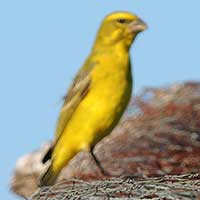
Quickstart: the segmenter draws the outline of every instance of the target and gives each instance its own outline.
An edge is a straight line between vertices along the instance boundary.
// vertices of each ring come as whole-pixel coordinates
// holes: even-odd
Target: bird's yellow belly
[[[83,103],[83,109],[85,109],[89,111],[91,120],[94,120],[94,123],[97,123],[96,126],[98,128],[99,134],[106,134],[106,132],[109,132],[113,125],[113,123],[117,123],[117,122],[126,106],[130,95],[130,91],[128,87],[125,83],[119,84],[114,84],[109,82],[102,85],[96,88],[95,92],[91,93],[90,97],[90,93]]]
[[[92,146],[93,146],[101,139],[108,134],[109,134],[113,127],[116,125],[128,103],[131,93],[131,84],[128,80],[122,79],[118,76],[114,77],[102,78],[102,83],[100,77],[97,77],[98,81],[92,80],[94,81],[91,85],[90,91],[91,90],[80,104],[74,114],[68,125],[65,130],[66,134],[63,134],[67,141],[71,141],[71,145],[75,144],[74,148],[77,148],[77,152],[81,149],[87,149]]]

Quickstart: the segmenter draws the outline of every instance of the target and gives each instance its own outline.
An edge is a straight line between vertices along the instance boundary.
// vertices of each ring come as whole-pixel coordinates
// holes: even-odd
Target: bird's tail
[[[45,186],[50,186],[54,184],[58,175],[58,173],[55,173],[55,172],[52,167],[52,162],[50,165],[42,176],[40,180],[39,185],[40,187]]]

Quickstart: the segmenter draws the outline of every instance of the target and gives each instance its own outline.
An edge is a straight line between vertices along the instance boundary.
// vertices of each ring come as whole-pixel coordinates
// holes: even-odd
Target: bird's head
[[[123,46],[128,49],[129,49],[131,45],[137,34],[143,31],[147,28],[147,26],[140,18],[133,14],[128,12],[115,12],[105,17],[103,21],[97,34],[96,43],[96,45],[100,46],[113,46],[118,44]]]

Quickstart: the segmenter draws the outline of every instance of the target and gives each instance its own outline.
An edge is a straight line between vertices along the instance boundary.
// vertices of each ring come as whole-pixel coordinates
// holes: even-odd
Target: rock
[[[69,199],[96,200],[101,200],[105,199],[114,200],[120,200],[129,199],[136,200],[140,199],[169,200],[176,200],[180,199],[185,200],[196,200],[200,198],[200,174],[194,174],[192,175],[169,175],[161,177],[155,178],[139,178],[135,179],[131,178],[115,178],[103,180],[95,181],[89,181],[89,182],[77,180],[69,180],[57,183],[56,185],[49,187],[42,187],[32,196],[31,200],[65,200]]]
[[[149,88],[145,89],[137,96],[133,99],[127,111],[121,121],[111,134],[100,142],[95,148],[95,154],[104,169],[109,175],[109,177],[104,176],[99,169],[88,152],[81,152],[74,157],[70,162],[62,171],[57,181],[60,181],[64,179],[75,178],[89,181],[92,180],[97,180],[113,177],[133,176],[139,178],[161,176],[173,174],[198,173],[200,168],[200,83],[196,82],[189,82],[182,84],[177,84],[164,88]],[[47,149],[48,144],[37,151],[25,156],[18,161],[12,180],[11,187],[14,192],[21,196],[30,197],[36,189],[39,175],[42,173],[45,167],[41,164],[41,160]]]

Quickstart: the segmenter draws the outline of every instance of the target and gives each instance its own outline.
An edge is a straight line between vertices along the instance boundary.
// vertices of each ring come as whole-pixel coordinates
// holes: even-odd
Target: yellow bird
[[[115,12],[105,17],[97,34],[97,36],[90,54],[81,68],[78,73],[66,96],[58,121],[54,143],[52,147],[47,153],[43,159],[43,163],[50,159],[51,161],[49,167],[40,179],[40,186],[53,185],[60,172],[75,155],[82,150],[86,150],[90,151],[92,156],[103,172],[103,169],[93,153],[94,146],[104,137],[109,134],[119,121],[129,101],[131,95],[132,85],[131,65],[130,60],[129,50],[138,33],[144,31],[146,28],[146,24],[134,14],[127,12]]]

